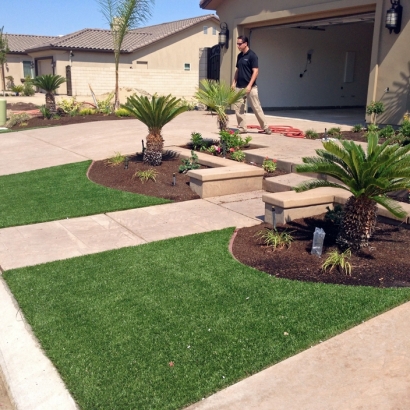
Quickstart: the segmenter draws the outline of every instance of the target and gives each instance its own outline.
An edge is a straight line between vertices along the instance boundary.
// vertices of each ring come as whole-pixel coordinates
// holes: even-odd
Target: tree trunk
[[[45,97],[46,101],[46,108],[48,108],[51,114],[55,114],[56,113],[56,109],[55,98],[53,94],[54,93],[47,92]]]
[[[2,73],[2,77],[3,93],[3,97],[5,94],[6,87],[5,82],[5,74],[4,63],[1,64]]]
[[[147,144],[146,148],[144,152],[143,162],[153,166],[157,166],[161,165],[162,160],[162,156],[163,146],[164,141],[160,133],[150,133],[146,139]]]
[[[377,205],[375,201],[363,196],[357,197],[352,196],[348,200],[344,208],[343,217],[338,235],[337,242],[344,249],[349,248],[353,251],[358,251],[360,248],[368,246],[370,237],[374,234],[377,218]]]

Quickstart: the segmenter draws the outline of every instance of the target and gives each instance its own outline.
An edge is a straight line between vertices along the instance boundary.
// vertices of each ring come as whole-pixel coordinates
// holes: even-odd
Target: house
[[[229,31],[228,47],[223,47],[221,54],[221,79],[231,83],[234,74],[237,54],[236,39],[238,35],[246,35],[250,40],[250,47],[258,54],[260,71],[258,81],[259,94],[262,106],[267,110],[316,108],[363,107],[363,118],[365,118],[365,106],[372,101],[383,101],[386,111],[377,117],[379,123],[398,125],[406,112],[410,111],[410,3],[398,0],[264,0],[250,2],[246,0],[200,0],[200,8],[208,10],[216,10],[221,22],[221,27],[225,25]],[[386,28],[386,19],[396,13],[401,17],[401,23],[395,28]]]
[[[122,45],[119,73],[119,86],[146,91],[151,94],[158,92],[165,94],[172,94],[178,97],[191,97],[195,92],[201,79],[207,77],[207,49],[218,43],[219,21],[214,14],[196,17],[132,30],[127,34]],[[64,36],[54,37],[7,34],[10,52],[7,56],[6,76],[13,75],[15,84],[20,84],[20,79],[27,75],[36,76],[44,74],[57,74],[67,78],[67,83],[60,86],[58,93],[72,95],[90,95],[89,84],[97,95],[113,91],[115,86],[115,72],[112,31],[100,29],[84,29]]]

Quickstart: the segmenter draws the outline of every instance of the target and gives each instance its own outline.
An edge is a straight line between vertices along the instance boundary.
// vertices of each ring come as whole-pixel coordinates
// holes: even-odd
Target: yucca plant
[[[228,122],[228,116],[225,111],[231,106],[235,104],[241,100],[246,94],[245,90],[236,91],[236,90],[226,83],[213,80],[203,79],[200,83],[200,87],[195,96],[198,101],[208,107],[216,113],[218,126],[221,131],[226,130]]]
[[[182,104],[181,100],[170,95],[166,96],[153,96],[149,98],[146,96],[138,96],[134,95],[127,98],[127,103],[120,106],[128,111],[134,116],[148,127],[149,133],[146,139],[146,148],[144,152],[144,156],[143,161],[153,166],[160,166],[162,161],[163,139],[161,133],[163,127],[178,115],[188,110],[188,106]]]
[[[46,108],[48,108],[52,114],[56,113],[56,106],[54,94],[57,89],[58,89],[60,85],[66,82],[65,78],[59,75],[45,74],[46,75],[39,76],[33,79],[32,82],[33,85],[42,89],[46,92],[45,98],[46,104]]]
[[[296,166],[297,172],[307,172],[324,174],[331,176],[342,183],[319,180],[308,181],[293,188],[296,192],[300,192],[319,187],[335,187],[347,190],[352,194],[345,205],[337,242],[343,249],[350,248],[353,252],[368,245],[368,241],[374,232],[377,218],[377,204],[381,205],[398,218],[406,217],[406,213],[397,202],[386,196],[389,192],[410,188],[410,146],[389,145],[388,141],[379,146],[378,142],[379,138],[377,133],[369,133],[367,151],[365,152],[362,146],[351,141],[340,141],[340,143],[330,141],[322,143],[324,148],[316,150],[318,157],[303,157],[304,164]]]

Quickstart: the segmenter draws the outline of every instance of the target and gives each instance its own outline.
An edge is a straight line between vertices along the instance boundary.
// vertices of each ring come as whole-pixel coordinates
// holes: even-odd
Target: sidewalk
[[[410,303],[401,306],[248,378],[188,408],[189,410],[246,409],[395,409],[404,410],[410,408]],[[18,227],[0,229],[0,264],[4,270],[164,239],[234,226],[240,227],[258,224],[263,219],[264,207],[261,197],[262,191],[197,200]],[[0,166],[0,175],[20,172],[89,159],[103,159],[118,151],[125,154],[140,150],[141,139],[146,138],[146,127],[134,120],[82,124],[56,128],[31,130],[1,135],[0,144],[3,160]],[[0,366],[16,408],[30,410],[75,409],[76,405],[66,389],[53,365],[44,354],[21,315],[6,285],[0,276],[0,299],[3,312],[0,316]],[[257,151],[262,155],[295,162],[303,156],[314,155],[321,142],[289,138],[278,135],[266,136],[250,130],[254,143],[265,146]],[[217,134],[216,119],[205,112],[188,112],[178,117],[164,128],[165,146],[180,145],[188,140],[192,131],[201,132],[204,137],[215,138]],[[269,125],[291,125],[303,130],[329,128],[337,123],[268,116]],[[341,129],[351,129],[346,123]],[[0,406],[3,401],[0,388]],[[231,125],[236,121],[230,116]]]

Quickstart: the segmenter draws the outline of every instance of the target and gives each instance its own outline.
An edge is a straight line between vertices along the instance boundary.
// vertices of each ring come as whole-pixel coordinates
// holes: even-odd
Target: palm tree
[[[151,15],[151,8],[154,2],[153,0],[97,0],[101,6],[101,11],[110,26],[113,37],[113,42],[115,66],[115,82],[114,105],[114,109],[117,110],[120,104],[119,99],[119,67],[121,48],[123,42],[130,29],[136,28],[146,21]]]
[[[150,98],[146,96],[131,96],[127,98],[127,103],[121,106],[146,125],[147,125],[149,133],[146,139],[146,148],[144,152],[144,156],[143,161],[153,166],[160,166],[162,161],[163,139],[161,133],[163,127],[178,115],[188,110],[188,106],[183,104],[181,100],[170,95],[159,97],[155,95]]]
[[[218,126],[221,131],[226,130],[228,122],[228,118],[226,111],[230,106],[235,104],[245,96],[246,92],[245,90],[237,91],[227,84],[223,82],[219,82],[214,80],[209,80],[205,79],[200,81],[200,88],[195,95],[198,101],[210,108],[212,110],[216,112]]]
[[[345,205],[337,241],[341,248],[351,248],[354,252],[368,245],[368,241],[375,229],[377,217],[377,203],[383,206],[396,217],[401,218],[405,217],[406,213],[397,202],[385,195],[390,192],[410,188],[410,146],[389,145],[388,141],[378,146],[379,137],[377,133],[369,133],[368,139],[367,152],[359,145],[351,141],[340,141],[341,145],[331,141],[323,143],[324,149],[316,150],[318,157],[303,158],[304,165],[297,165],[296,172],[310,172],[328,175],[341,182],[341,184],[323,180],[315,180],[302,183],[293,189],[300,192],[319,187],[336,187],[350,191],[352,195]]]
[[[32,82],[33,85],[42,89],[46,92],[45,98],[46,102],[46,106],[50,111],[50,113],[56,113],[56,107],[54,93],[58,89],[60,85],[66,82],[65,78],[59,75],[45,74],[46,75],[39,76],[33,79]]]

